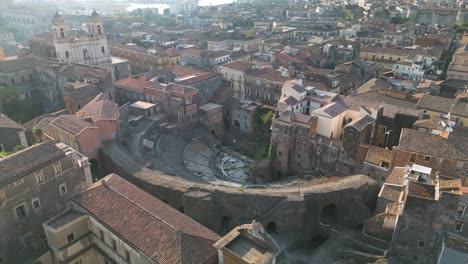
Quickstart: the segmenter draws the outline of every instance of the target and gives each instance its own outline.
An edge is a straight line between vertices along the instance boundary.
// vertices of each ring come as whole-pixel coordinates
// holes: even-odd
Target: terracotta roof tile
[[[90,212],[93,217],[102,222],[140,251],[157,263],[164,264],[204,263],[217,255],[217,251],[212,245],[219,239],[218,235],[166,204],[118,176],[119,175],[112,174],[97,182],[87,190],[71,199]]]
[[[125,79],[124,79],[114,82],[114,86],[117,86],[121,88],[132,90],[136,91],[143,92],[144,88],[148,85],[148,81],[143,81],[130,77]]]
[[[382,198],[392,202],[398,202],[403,192],[402,187],[398,186],[388,185],[384,184],[379,194],[379,198]]]
[[[0,113],[0,128],[9,128],[20,129],[24,129],[21,125],[14,121],[4,114],[2,113]]]
[[[94,124],[88,121],[85,121],[82,117],[78,116],[70,115],[62,115],[52,120],[49,125],[60,128],[61,129],[69,133],[74,136],[76,136],[84,130],[88,128],[97,128]]]
[[[449,140],[428,132],[425,132],[404,128],[401,133],[399,145],[396,148],[411,152],[419,153],[451,160],[468,160],[468,154],[464,151],[467,149],[468,141],[466,137],[458,138],[454,135],[449,136]]]
[[[55,144],[49,141],[43,143],[34,145],[25,149],[15,153],[3,159],[0,159],[0,183],[7,181],[17,176],[22,175],[28,173],[33,170],[38,169],[42,165],[65,154],[63,150],[59,149]]]
[[[88,118],[92,118],[93,122],[101,119],[116,120],[118,119],[119,109],[117,104],[108,100],[105,95],[101,93],[98,95],[90,102],[77,112],[77,115],[82,117],[86,119]]]
[[[220,67],[225,68],[227,68],[240,71],[245,72],[248,70],[252,68],[253,64],[248,62],[240,61],[235,61],[230,63],[224,64]]]
[[[284,84],[286,81],[291,80],[291,78],[282,76],[282,74],[272,69],[266,68],[262,69],[253,69],[247,70],[245,74],[248,76],[256,78],[263,79]]]

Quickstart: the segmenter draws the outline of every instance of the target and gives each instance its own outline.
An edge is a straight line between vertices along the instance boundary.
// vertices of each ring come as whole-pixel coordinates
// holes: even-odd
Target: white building
[[[102,19],[98,13],[95,10],[91,15],[89,24],[87,26],[87,30],[82,29],[78,30],[69,30],[63,18],[57,13],[52,20],[52,31],[54,38],[54,44],[57,54],[57,58],[61,61],[86,65],[99,67],[107,70],[112,73],[112,77],[114,80],[114,72],[112,69],[112,61],[107,44],[107,38],[104,31]]]
[[[170,5],[170,13],[173,14],[177,14],[175,15],[182,14],[189,15],[196,11],[198,8],[198,0],[184,0],[180,1],[173,1]]]
[[[402,61],[398,62],[393,65],[393,70],[400,75],[405,79],[407,79],[415,81],[419,81],[423,79],[425,72],[429,70],[433,70],[435,74],[440,74],[442,70],[438,70],[437,63],[437,59],[433,57],[430,57],[418,55],[411,60]]]

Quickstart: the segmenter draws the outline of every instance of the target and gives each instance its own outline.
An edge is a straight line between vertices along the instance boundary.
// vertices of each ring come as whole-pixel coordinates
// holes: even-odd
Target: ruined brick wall
[[[242,224],[249,223],[255,219],[259,221],[266,227],[269,223],[275,226],[275,233],[293,243],[310,239],[319,228],[324,207],[333,204],[336,208],[336,225],[353,226],[363,223],[365,219],[371,215],[372,201],[376,198],[378,191],[378,184],[367,177],[361,175],[338,179],[331,179],[318,186],[292,187],[273,189],[243,189],[190,182],[175,176],[170,176],[158,171],[149,170],[136,163],[117,144],[111,143],[102,148],[101,157],[102,165],[110,172],[116,173],[175,208],[183,212],[198,222],[220,234]]]

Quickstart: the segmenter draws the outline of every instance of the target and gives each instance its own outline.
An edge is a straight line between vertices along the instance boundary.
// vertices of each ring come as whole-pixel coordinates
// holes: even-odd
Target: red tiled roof
[[[144,88],[144,87],[148,85],[148,82],[132,78],[133,77],[129,77],[129,78],[124,79],[114,82],[114,85],[119,87],[127,89],[132,90],[143,92]]]
[[[220,76],[222,76],[221,73],[215,72],[212,72],[208,73],[195,76],[192,78],[184,80],[187,81],[189,83],[194,83],[199,82],[204,80],[208,80],[213,78],[219,75]]]
[[[105,224],[116,234],[122,237],[133,246],[157,263],[164,264],[204,263],[210,259],[216,257],[217,251],[212,245],[219,239],[218,235],[181,213],[115,174],[112,174],[97,182],[80,194],[71,199],[88,211],[94,217]]]
[[[241,61],[235,61],[230,63],[224,64],[221,67],[232,69],[240,71],[245,72],[249,69],[251,69],[253,65],[252,63]]]
[[[173,66],[168,68],[173,74],[179,77],[203,73],[203,72],[191,68],[179,66]]]
[[[198,90],[189,86],[182,85],[176,84],[172,84],[170,87],[171,90],[175,92],[184,94],[189,93],[196,91]]]
[[[229,55],[230,55],[229,52],[222,50],[218,50],[220,51],[215,51],[210,54],[209,57],[210,58],[216,58],[223,57]]]
[[[294,57],[282,52],[276,52],[274,55],[274,56],[276,60],[290,63],[294,63],[303,64],[305,63],[304,59],[298,58],[299,57]]]
[[[293,79],[291,78],[282,76],[282,74],[281,73],[271,69],[266,68],[264,69],[256,69],[248,70],[246,73],[247,76],[250,76],[256,78],[263,79],[284,84],[287,81]]]
[[[171,57],[175,57],[180,56],[180,51],[178,49],[174,48],[170,48],[165,51],[165,52],[167,56]]]
[[[84,130],[88,128],[97,128],[93,123],[86,121],[81,117],[72,115],[63,115],[58,117],[51,121],[49,125],[57,127],[69,133],[74,136],[76,136]]]
[[[92,118],[93,121],[101,119],[106,119],[117,120],[118,118],[119,109],[117,104],[108,100],[105,95],[101,93],[97,96],[80,110],[76,114],[85,118]]]
[[[12,120],[7,116],[4,114],[0,113],[0,128],[9,128],[24,129],[21,125],[16,122]]]

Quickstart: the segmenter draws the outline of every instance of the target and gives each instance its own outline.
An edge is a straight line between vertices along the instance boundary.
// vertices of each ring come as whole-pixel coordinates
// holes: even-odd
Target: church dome
[[[96,21],[101,19],[101,17],[98,12],[97,13],[95,9],[91,15],[91,19],[92,21]]]
[[[59,24],[64,23],[64,20],[58,12],[59,11],[57,11],[52,20],[52,23],[55,25]]]

